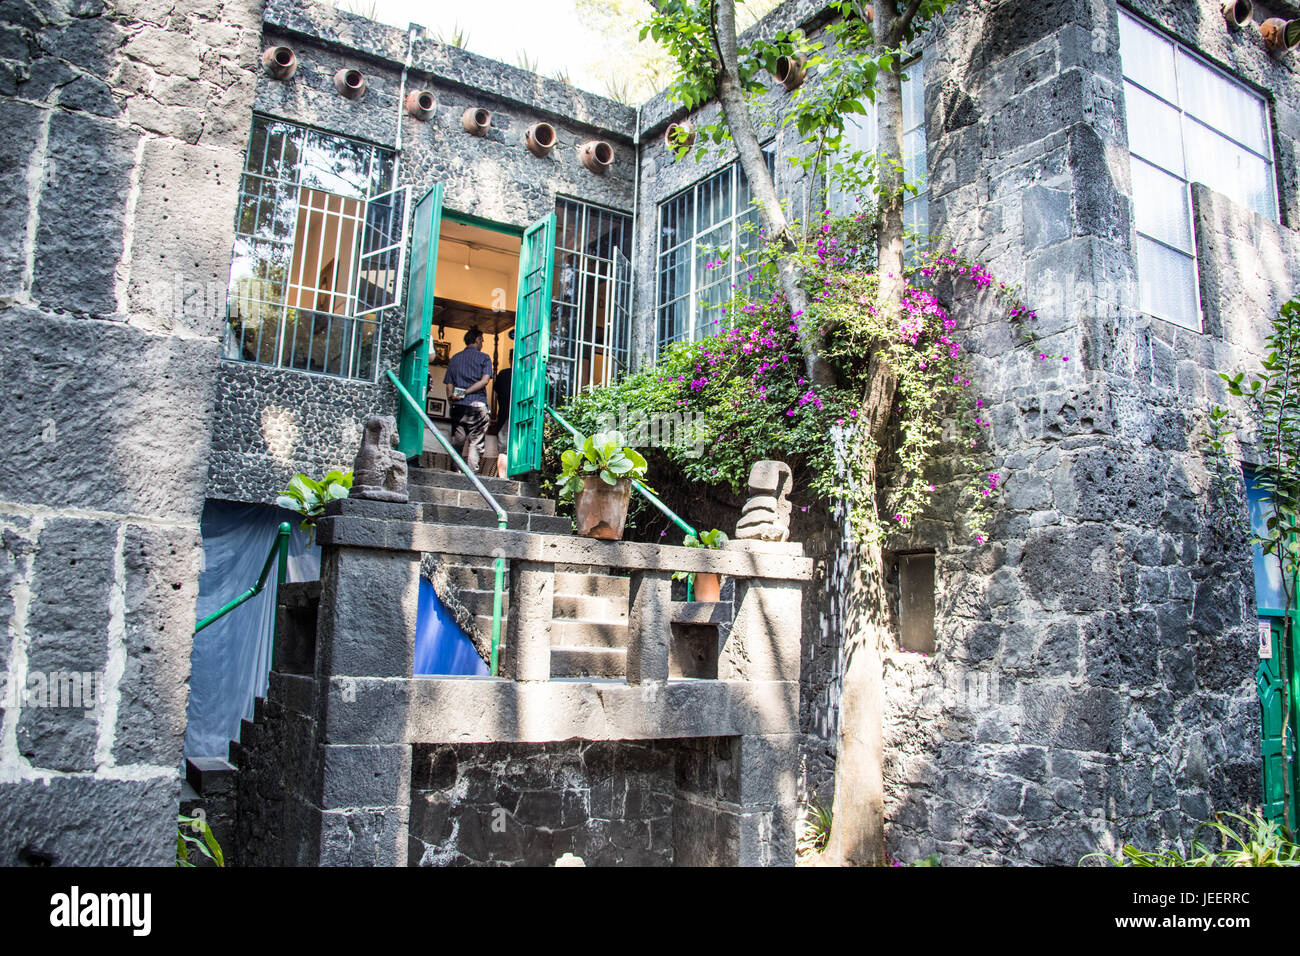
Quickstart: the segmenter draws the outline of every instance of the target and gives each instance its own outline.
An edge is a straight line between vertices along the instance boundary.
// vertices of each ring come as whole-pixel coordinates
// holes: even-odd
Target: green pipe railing
[[[263,590],[273,562],[278,556],[277,567],[277,593],[286,581],[288,548],[292,528],[288,522],[282,522],[279,527],[275,541],[267,557],[256,584],[215,612],[209,615],[199,622],[194,631],[197,634],[212,623],[259,594]],[[278,613],[275,619],[278,626]]]
[[[496,514],[499,530],[507,530],[508,520],[506,512],[490,493],[482,482],[437,428],[421,406],[403,385],[397,375],[390,369],[385,373],[402,398],[417,415],[463,474]],[[495,563],[495,578],[490,659],[490,676],[497,676],[503,598],[505,559],[499,556]]]
[[[659,510],[687,535],[698,537],[698,531],[674,512],[640,481],[632,478],[631,483],[633,488]],[[567,430],[576,441],[586,439],[583,435],[569,423],[552,407],[548,403],[546,410],[558,424]],[[693,600],[693,577],[687,577],[687,601]]]

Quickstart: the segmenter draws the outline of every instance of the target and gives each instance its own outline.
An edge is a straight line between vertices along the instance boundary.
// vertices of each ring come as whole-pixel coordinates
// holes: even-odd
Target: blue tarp
[[[488,669],[467,637],[439,599],[431,583],[422,577],[420,581],[417,626],[414,660],[414,674],[419,675],[439,675],[443,676],[488,675]]]

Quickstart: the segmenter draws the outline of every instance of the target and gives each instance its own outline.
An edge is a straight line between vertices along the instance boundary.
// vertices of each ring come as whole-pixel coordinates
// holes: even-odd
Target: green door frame
[[[557,218],[554,211],[528,227],[524,232],[521,246],[515,326],[515,339],[507,456],[507,474],[514,479],[540,469],[546,396],[546,375],[549,352],[550,327]]]
[[[399,376],[402,384],[423,409],[427,405],[428,360],[442,210],[443,186],[435,183],[417,203],[413,216],[411,259],[406,307],[406,320],[401,363]],[[398,448],[407,459],[419,456],[423,450],[424,428],[422,420],[403,402],[398,402]]]

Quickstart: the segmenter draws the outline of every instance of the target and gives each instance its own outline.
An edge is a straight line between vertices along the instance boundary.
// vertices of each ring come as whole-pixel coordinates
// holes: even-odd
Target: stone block
[[[319,757],[319,805],[326,810],[346,808],[379,808],[403,806],[410,804],[412,749],[407,745],[323,745]]]
[[[337,676],[382,677],[410,677],[413,667],[419,579],[419,553],[412,552],[326,547],[322,559],[322,592],[318,629],[317,678]]]

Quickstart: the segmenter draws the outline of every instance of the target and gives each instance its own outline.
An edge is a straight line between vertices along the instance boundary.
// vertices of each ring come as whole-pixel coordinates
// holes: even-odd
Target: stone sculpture
[[[736,531],[736,538],[779,542],[788,541],[791,510],[791,504],[787,497],[792,484],[792,472],[788,465],[781,461],[761,460],[752,465],[748,480],[751,496],[743,507]]]
[[[407,485],[407,467],[405,459],[397,449],[398,437],[396,422],[393,416],[370,415],[365,421],[361,447],[354,461],[353,484],[348,497],[369,500],[404,503],[409,500]]]

